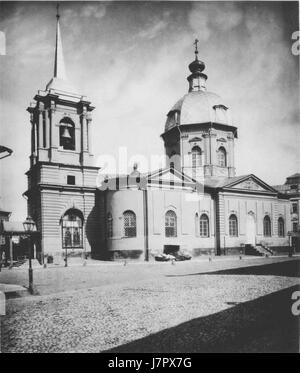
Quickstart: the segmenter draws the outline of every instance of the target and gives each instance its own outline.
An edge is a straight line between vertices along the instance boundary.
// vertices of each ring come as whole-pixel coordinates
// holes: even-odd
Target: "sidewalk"
[[[173,262],[170,261],[164,262],[159,262],[152,259],[149,261],[138,260],[122,259],[114,261],[109,261],[90,259],[85,260],[74,258],[68,260],[68,264],[67,267],[97,266],[104,266],[145,265],[169,265]],[[241,255],[241,259],[239,255],[218,256],[214,256],[206,255],[195,257],[190,260],[184,261],[184,263],[188,264],[198,262],[218,261],[219,262],[225,261],[246,260],[265,259],[288,258],[286,259],[300,257],[300,254],[294,254],[291,258],[287,255],[277,255],[263,256]],[[64,262],[57,264],[47,264],[45,268],[36,261],[32,268],[35,270],[42,270],[46,268],[65,268]],[[7,267],[1,270],[28,270],[28,261],[21,266],[10,269]],[[182,262],[176,262],[175,260],[175,264],[182,263]]]

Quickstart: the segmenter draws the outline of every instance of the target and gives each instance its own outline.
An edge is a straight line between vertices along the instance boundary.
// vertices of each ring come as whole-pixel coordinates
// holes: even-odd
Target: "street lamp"
[[[29,252],[29,291],[32,295],[33,293],[33,279],[32,260],[31,239],[31,233],[34,231],[35,227],[35,223],[31,217],[29,215],[23,223],[24,229],[24,231],[28,234]]]

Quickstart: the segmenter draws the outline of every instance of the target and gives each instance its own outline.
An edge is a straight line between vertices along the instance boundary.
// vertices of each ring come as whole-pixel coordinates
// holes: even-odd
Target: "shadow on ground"
[[[117,353],[158,352],[164,353],[215,352],[299,352],[299,317],[293,316],[291,310],[292,303],[291,296],[294,291],[300,290],[300,286],[294,286],[247,302],[241,303],[223,311],[207,316],[194,319],[176,326],[103,352]]]
[[[204,275],[204,274],[211,275],[262,275],[295,277],[300,277],[300,260],[294,260],[290,261],[262,265],[242,267],[215,271],[195,273],[191,274],[177,275],[167,275],[167,277],[179,277],[183,276]]]

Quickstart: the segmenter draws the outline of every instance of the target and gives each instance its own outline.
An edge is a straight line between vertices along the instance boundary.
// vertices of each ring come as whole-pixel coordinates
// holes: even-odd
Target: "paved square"
[[[178,262],[174,265],[167,263],[144,263],[136,264],[112,263],[62,268],[37,269],[33,272],[37,295],[21,297],[7,300],[7,314],[2,321],[2,337],[1,344],[3,352],[98,352],[110,350],[128,352],[146,351],[162,352],[251,351],[265,352],[274,351],[299,351],[299,319],[291,314],[291,294],[299,288],[299,259],[275,258],[246,259],[242,260],[229,258],[224,260],[217,259],[212,262],[197,260],[189,262]],[[27,276],[26,270],[5,270],[0,273],[0,281],[26,286]]]

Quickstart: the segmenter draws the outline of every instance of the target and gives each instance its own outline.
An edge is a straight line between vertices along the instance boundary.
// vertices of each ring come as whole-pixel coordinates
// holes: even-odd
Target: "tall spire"
[[[61,36],[60,25],[59,20],[60,16],[59,11],[59,3],[57,3],[57,12],[56,19],[57,17],[56,34],[56,43],[55,54],[54,73],[54,77],[57,78],[64,80],[67,80],[64,61],[62,45]]]
[[[76,89],[68,82],[66,72],[64,59],[63,54],[62,42],[61,37],[60,24],[59,3],[57,3],[57,12],[56,16],[57,20],[56,27],[56,40],[55,51],[54,72],[54,76],[47,85],[45,89],[54,89],[71,93],[75,93]]]

